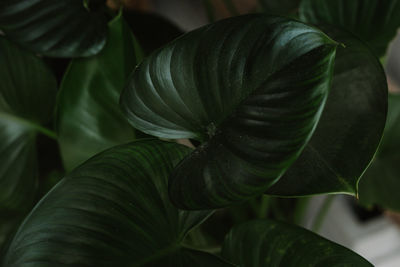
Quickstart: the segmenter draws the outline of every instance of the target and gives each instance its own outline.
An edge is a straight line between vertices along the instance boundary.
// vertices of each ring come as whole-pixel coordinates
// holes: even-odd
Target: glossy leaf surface
[[[152,54],[137,68],[130,83],[121,95],[121,105],[132,125],[146,133],[167,138],[196,138],[204,142],[179,164],[173,175],[170,186],[170,195],[174,203],[180,207],[194,209],[225,206],[261,193],[278,179],[296,158],[310,137],[319,118],[328,92],[336,44],[320,31],[296,21],[285,18],[260,15],[249,15],[224,20],[201,28],[185,35]]]
[[[0,36],[0,141],[0,211],[19,209],[23,207],[28,208],[32,203],[37,181],[37,168],[35,144],[35,135],[41,128],[41,123],[47,123],[52,114],[54,105],[57,85],[54,77],[41,60],[30,53],[15,46]]]
[[[89,56],[98,53],[105,44],[106,30],[106,18],[103,13],[102,8],[105,2],[104,0],[59,0],[55,1],[51,0],[2,0],[0,3],[0,29],[6,33],[7,38],[37,53],[43,54],[47,56],[62,57],[66,57]],[[90,2],[89,6],[85,7],[85,2]]]
[[[388,117],[383,138],[378,152],[369,168],[367,169],[360,182],[359,191],[359,199],[361,203],[368,206],[373,205],[378,205],[386,209],[400,211],[400,197],[397,190],[400,188],[400,168],[399,164],[400,160],[400,95],[390,95],[389,100],[389,106]]]
[[[119,96],[130,74],[140,59],[140,50],[129,29],[122,17],[118,16],[110,23],[108,41],[103,50],[95,56],[88,58],[73,59],[63,79],[57,105],[57,129],[59,136],[59,142],[64,164],[67,170],[72,169],[93,155],[112,146],[134,140],[135,136],[134,130],[127,121],[120,110],[119,104]]]
[[[353,266],[362,267],[366,266],[370,267],[374,266],[363,258],[350,250],[342,246],[328,240],[308,230],[295,226],[269,220],[257,220],[248,222],[234,227],[228,234],[225,240],[222,253],[223,257],[242,267],[303,267],[318,266],[331,267],[335,266],[339,267],[349,267]]]
[[[14,238],[4,259],[5,266],[30,266],[34,265],[47,266],[162,266],[205,266],[229,266],[219,259],[211,255],[182,248],[181,242],[187,232],[206,218],[212,211],[186,212],[177,209],[169,202],[167,188],[169,175],[176,163],[187,153],[189,149],[177,144],[148,139],[143,141],[118,146],[100,153],[83,164],[60,181],[38,204],[24,222]]]
[[[336,27],[340,27],[349,31],[368,43],[371,47],[376,55],[380,57],[385,54],[388,44],[394,37],[400,24],[400,1],[396,0],[337,0],[333,1],[325,0],[302,0],[299,11],[301,20],[316,24],[330,24]]]
[[[301,155],[280,180],[271,188],[267,192],[268,194],[284,196],[300,196],[327,193],[341,193],[356,194],[358,181],[363,172],[370,162],[380,142],[386,119],[387,107],[387,85],[384,71],[379,61],[365,45],[350,34],[326,28],[326,32],[336,40],[344,43],[346,47],[338,47],[336,57],[332,87],[323,113],[315,133]]]

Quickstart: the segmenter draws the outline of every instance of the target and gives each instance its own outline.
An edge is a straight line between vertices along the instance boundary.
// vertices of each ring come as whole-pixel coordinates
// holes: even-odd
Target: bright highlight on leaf
[[[170,186],[170,195],[173,202],[181,208],[196,209],[221,207],[260,194],[277,181],[298,156],[311,136],[319,119],[330,87],[336,43],[318,30],[302,23],[285,18],[261,15],[249,15],[224,20],[204,27],[184,35],[148,57],[137,68],[130,83],[121,95],[121,106],[133,126],[146,133],[165,138],[195,138],[202,141],[201,145],[180,163],[173,174]]]

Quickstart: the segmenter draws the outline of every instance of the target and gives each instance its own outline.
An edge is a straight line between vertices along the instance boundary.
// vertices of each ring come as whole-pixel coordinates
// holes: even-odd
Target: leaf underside
[[[299,227],[269,220],[258,220],[248,222],[234,227],[228,234],[223,245],[222,256],[241,267],[301,267],[318,266],[331,267],[335,266],[339,267],[349,267],[354,266],[361,267],[373,265],[363,258],[350,250],[315,234],[315,233]]]
[[[346,48],[338,47],[336,57],[332,87],[323,113],[316,130],[313,136],[300,156],[277,183],[267,190],[266,194],[281,196],[301,196],[328,193],[344,193],[356,195],[358,181],[373,157],[380,142],[385,125],[387,110],[387,84],[384,71],[379,61],[363,43],[351,34],[329,27],[322,28],[333,38],[345,44]]]
[[[361,180],[359,186],[359,197],[360,203],[367,206],[376,205],[388,209],[396,211],[400,211],[400,197],[398,193],[398,188],[400,188],[400,168],[399,164],[400,160],[400,155],[399,151],[400,147],[400,140],[399,136],[400,128],[400,95],[389,95],[389,106],[388,117],[382,141],[378,152],[371,165],[366,171]]]

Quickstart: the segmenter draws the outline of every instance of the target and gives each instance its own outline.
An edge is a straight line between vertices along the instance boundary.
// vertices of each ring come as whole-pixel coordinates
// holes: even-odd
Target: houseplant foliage
[[[362,194],[358,185],[361,176],[369,164],[379,144],[385,123],[387,104],[387,87],[384,72],[377,56],[382,56],[399,23],[394,19],[380,20],[398,9],[397,1],[353,1],[359,4],[347,4],[345,11],[358,14],[350,24],[334,19],[325,21],[323,12],[333,12],[329,18],[341,18],[344,8],[323,0],[283,1],[264,1],[265,13],[287,13],[288,4],[292,13],[300,5],[297,15],[307,23],[283,17],[260,14],[235,17],[210,24],[181,36],[147,56],[132,34],[137,26],[126,12],[112,13],[102,1],[2,1],[0,12],[0,28],[6,35],[0,38],[1,79],[0,92],[0,160],[0,188],[1,232],[11,229],[0,253],[2,266],[347,266],[372,266],[365,259],[351,251],[298,226],[269,219],[258,219],[235,225],[216,249],[199,245],[206,235],[199,226],[219,208],[255,200],[262,194],[291,197],[328,193]],[[31,210],[32,206],[41,195],[35,189],[42,174],[37,171],[36,139],[38,135],[57,140],[59,147],[66,174]],[[45,57],[76,57],[70,63],[60,84],[44,62]],[[192,149],[176,143],[173,139],[191,139],[196,146]],[[387,130],[396,126],[394,117],[390,117]],[[142,132],[160,138],[142,138]],[[370,17],[366,26],[358,21]],[[368,35],[368,25],[374,25],[372,33]],[[62,8],[62,16],[52,16]],[[388,150],[383,143],[380,154]],[[367,12],[377,11],[380,17]],[[21,215],[26,219],[19,224]]]
[[[89,56],[98,53],[105,44],[107,19],[104,12],[104,0],[76,0],[46,1],[8,0],[0,2],[0,28],[7,34],[8,38],[33,51],[44,54],[48,56],[63,57]]]

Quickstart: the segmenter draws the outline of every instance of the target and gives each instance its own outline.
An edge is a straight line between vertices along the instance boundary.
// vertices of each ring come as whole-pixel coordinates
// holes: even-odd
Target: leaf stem
[[[53,131],[45,127],[44,127],[37,125],[36,125],[35,129],[42,134],[52,139],[57,140],[57,136],[56,132]]]
[[[300,225],[303,221],[304,220],[305,212],[309,203],[310,199],[309,197],[305,197],[303,198],[298,198],[297,201],[294,212],[293,219],[294,224]]]
[[[262,195],[261,197],[261,201],[258,213],[258,218],[262,219],[267,217],[269,210],[271,202],[271,198],[270,197],[266,195]]]
[[[13,121],[15,123],[20,124],[33,129],[38,132],[52,139],[57,140],[57,136],[56,132],[53,131],[36,123],[23,118],[18,117],[13,115],[4,113],[0,113],[0,119],[3,118],[7,120]]]
[[[320,208],[316,217],[315,218],[311,227],[311,230],[317,233],[318,232],[319,232],[326,216],[333,201],[334,197],[334,195],[328,195],[324,200]]]

